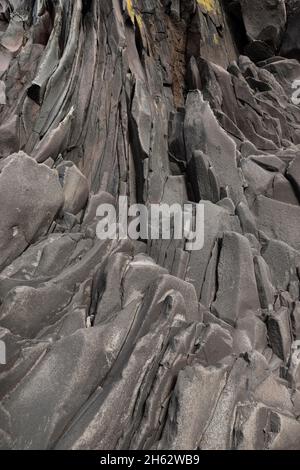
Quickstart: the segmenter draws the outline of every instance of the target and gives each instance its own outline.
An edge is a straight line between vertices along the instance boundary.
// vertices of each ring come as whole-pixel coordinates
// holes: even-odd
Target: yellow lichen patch
[[[129,15],[132,22],[133,24],[134,22],[135,15],[134,10],[132,0],[127,0],[127,10]]]
[[[197,0],[198,4],[204,8],[207,12],[211,12],[215,10],[216,9],[215,0]]]
[[[213,37],[213,41],[215,45],[219,45],[219,38],[217,34],[214,34]]]
[[[142,29],[143,24],[141,15],[135,12],[135,8],[133,4],[132,0],[127,0],[127,11],[130,18],[133,24],[135,23],[135,18],[136,20],[140,30]]]
[[[141,30],[143,26],[142,18],[143,17],[139,14],[136,15],[136,20],[140,30]]]

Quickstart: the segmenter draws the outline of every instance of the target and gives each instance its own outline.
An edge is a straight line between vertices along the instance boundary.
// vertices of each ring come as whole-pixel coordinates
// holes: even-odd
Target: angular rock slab
[[[268,237],[285,242],[293,248],[299,251],[300,247],[299,226],[300,228],[300,207],[271,199],[261,195],[255,201],[253,207],[253,211],[256,216],[258,227],[261,231],[265,233]]]
[[[255,315],[259,313],[260,309],[260,305],[257,288],[254,270],[253,258],[250,244],[247,238],[234,232],[225,232],[218,267],[218,290],[216,300],[212,306],[218,317],[235,326],[238,319],[250,314]]]
[[[220,184],[224,189],[228,188],[229,196],[233,199],[236,204],[242,200],[243,196],[241,179],[238,170],[236,160],[236,146],[233,140],[220,126],[208,102],[204,100],[200,91],[195,91],[189,92],[186,103],[186,116],[184,126],[184,132],[186,144],[187,157],[188,163],[192,158],[193,152],[199,150],[206,154],[214,169],[215,174]]]
[[[62,189],[59,182],[57,173],[44,165],[40,165],[34,160],[22,152],[6,158],[0,165],[0,198],[1,202],[0,211],[0,269],[15,259],[31,243],[41,236],[46,234],[54,218],[62,206],[64,201]]]

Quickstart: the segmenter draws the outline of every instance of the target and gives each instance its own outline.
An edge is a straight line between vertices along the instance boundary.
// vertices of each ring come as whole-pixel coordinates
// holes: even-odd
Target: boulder
[[[260,306],[255,277],[253,259],[250,243],[247,238],[239,234],[232,232],[225,232],[224,234],[218,267],[218,289],[215,302],[211,305],[217,316],[235,326],[238,319],[245,316],[258,314],[260,310]]]
[[[0,269],[9,264],[26,249],[28,245],[47,233],[52,222],[62,207],[64,202],[63,192],[60,185],[57,172],[50,169],[45,165],[39,164],[33,159],[24,153],[20,152],[3,160],[0,165],[0,198],[1,202],[0,209]]]
[[[66,161],[60,164],[57,168],[61,184],[62,184],[64,197],[64,205],[63,207],[64,211],[75,215],[79,213],[85,206],[87,202],[89,195],[89,187],[88,182],[86,178],[75,165],[71,162]]]

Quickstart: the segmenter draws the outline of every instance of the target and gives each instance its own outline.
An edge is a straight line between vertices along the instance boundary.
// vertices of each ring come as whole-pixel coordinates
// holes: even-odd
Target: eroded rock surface
[[[300,449],[300,285],[300,107],[292,100],[295,80],[300,80],[299,0],[48,0],[1,1],[0,6],[0,339],[6,347],[6,364],[0,364],[0,448],[7,449]],[[203,249],[189,252],[186,240],[100,240],[97,236],[97,207],[104,203],[117,207],[120,196],[127,196],[131,204],[203,204],[205,221]]]

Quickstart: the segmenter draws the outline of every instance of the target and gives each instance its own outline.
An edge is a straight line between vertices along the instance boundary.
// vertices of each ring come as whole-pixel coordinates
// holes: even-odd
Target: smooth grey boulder
[[[57,172],[50,169],[44,165],[40,165],[33,159],[22,152],[6,158],[0,165],[0,198],[1,202],[0,211],[0,269],[7,265],[25,250],[29,244],[35,241],[40,237],[46,234],[53,220],[61,208],[64,202],[63,192],[59,183]]]
[[[7,364],[0,364],[0,449],[103,449],[107,450],[274,449],[299,448],[300,385],[299,372],[300,306],[299,196],[300,108],[295,103],[295,82],[300,76],[296,22],[291,29],[294,7],[300,0],[287,0],[288,22],[286,33],[284,0],[119,0],[91,1],[0,0],[0,337],[7,349]],[[198,236],[204,235],[204,245],[193,250],[185,234],[174,240],[174,220],[170,240],[149,240],[97,240],[98,206],[109,203],[117,210],[120,196],[127,196],[129,205],[140,203],[192,204],[192,211],[204,207],[204,226],[198,226]],[[36,161],[21,153],[12,164],[10,155],[22,149]],[[283,51],[289,36],[286,58],[273,55]]]

